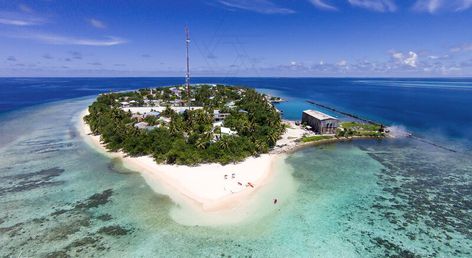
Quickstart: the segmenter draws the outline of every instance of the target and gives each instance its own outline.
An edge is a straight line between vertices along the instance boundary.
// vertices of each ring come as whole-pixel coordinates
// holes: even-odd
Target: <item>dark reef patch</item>
[[[381,196],[375,196],[367,217],[374,227],[383,228],[377,218],[384,218],[397,233],[387,240],[379,236],[378,232],[369,235],[370,242],[385,249],[385,256],[409,257],[424,256],[436,256],[440,254],[452,256],[457,256],[457,249],[462,250],[461,255],[470,256],[472,251],[471,242],[465,239],[472,239],[472,182],[470,169],[472,165],[469,159],[460,155],[439,150],[435,152],[423,150],[429,146],[406,142],[379,146],[372,144],[358,143],[363,151],[385,167],[377,174],[378,184],[383,192]],[[419,243],[419,249],[414,253],[407,250],[412,241]]]
[[[18,145],[23,148],[23,154],[25,151],[29,154],[41,154],[55,152],[63,151],[72,148],[73,144],[69,142],[62,139],[45,139],[42,137],[38,137],[40,138],[20,142]]]
[[[103,192],[94,194],[84,201],[78,202],[75,206],[75,208],[82,209],[96,208],[97,207],[101,205],[103,205],[109,202],[109,200],[113,193],[113,189],[108,189],[104,191]]]
[[[83,215],[76,219],[71,221],[65,221],[57,226],[50,229],[47,235],[47,239],[50,241],[57,240],[64,240],[71,235],[72,235],[78,232],[84,227],[88,227],[91,223],[89,218],[85,215]]]
[[[9,237],[14,237],[18,234],[21,234],[21,232],[23,229],[23,227],[24,223],[17,223],[11,226],[5,227],[0,228],[0,233],[3,234],[7,233]]]
[[[118,225],[113,225],[111,226],[107,226],[103,227],[98,230],[98,233],[113,236],[123,236],[128,234],[132,232],[133,231],[132,229],[128,229]]]
[[[52,245],[57,249],[52,252],[40,255],[47,257],[70,257],[94,255],[101,252],[108,250],[109,248],[103,240],[103,236],[97,234],[96,229],[98,225],[104,221],[110,221],[114,218],[109,214],[104,214],[94,217],[92,209],[107,204],[112,196],[114,190],[110,189],[105,190],[92,195],[85,199],[78,201],[74,204],[69,203],[45,216],[33,218],[27,221],[18,223],[14,225],[0,228],[0,233],[6,237],[2,240],[3,248],[5,252],[10,252],[10,256],[16,256],[18,253],[18,247],[27,245],[34,246]],[[133,230],[118,226],[102,227],[102,234],[118,236],[129,234]],[[27,256],[37,256],[36,250],[28,249],[21,254]]]
[[[68,258],[72,256],[68,255],[66,251],[64,251],[60,250],[62,251],[57,251],[49,253],[44,256],[47,258]]]
[[[108,214],[102,214],[98,216],[95,218],[102,221],[109,221],[113,219],[112,215]]]
[[[69,251],[75,248],[76,249],[80,249],[88,247],[96,247],[100,245],[100,240],[103,239],[102,237],[98,236],[93,236],[95,237],[90,236],[86,236],[86,237],[78,239],[72,242],[72,243],[65,247],[65,250]]]
[[[55,168],[46,169],[35,172],[16,175],[12,175],[0,177],[2,185],[0,188],[0,196],[9,193],[21,192],[47,186],[52,186],[59,185],[63,184],[63,181],[54,181],[54,179],[62,174],[65,170],[57,167],[53,167]]]
[[[420,256],[415,254],[412,252],[408,250],[406,250],[402,248],[398,245],[385,239],[383,239],[379,237],[374,237],[371,241],[377,245],[382,247],[386,250],[385,255],[387,257],[392,257],[413,258],[419,258]]]

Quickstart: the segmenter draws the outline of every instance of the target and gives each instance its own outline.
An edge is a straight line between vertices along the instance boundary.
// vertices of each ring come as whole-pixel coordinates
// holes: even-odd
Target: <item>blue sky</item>
[[[162,0],[156,1],[52,0],[15,1],[9,0],[0,0],[0,76],[182,76],[185,69],[185,41],[184,26],[189,25],[191,37],[191,70],[193,76],[330,76],[343,77],[347,76],[390,77],[402,76],[415,77],[440,76],[472,76],[472,0],[245,0]]]

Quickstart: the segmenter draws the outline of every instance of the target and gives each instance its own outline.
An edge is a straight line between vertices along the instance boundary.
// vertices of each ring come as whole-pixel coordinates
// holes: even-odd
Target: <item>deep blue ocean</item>
[[[205,78],[192,78],[192,83],[219,83],[246,86],[284,98],[289,101],[277,105],[286,119],[299,120],[303,110],[317,108],[305,100],[311,100],[385,124],[406,130],[432,143],[451,149],[455,152],[410,138],[354,141],[306,148],[289,155],[280,162],[275,177],[284,178],[280,188],[279,209],[261,218],[241,224],[213,227],[179,224],[172,215],[180,209],[168,196],[155,193],[140,175],[124,168],[118,161],[99,154],[87,145],[79,135],[76,126],[80,114],[99,93],[181,84],[184,78],[0,78],[0,256],[15,257],[197,257],[472,257],[472,78],[373,79],[353,78]],[[265,204],[272,205],[272,196],[268,196]],[[321,109],[335,116],[340,115]]]
[[[391,125],[401,125],[419,133],[432,132],[448,137],[468,141],[472,140],[472,79],[372,79],[354,78],[350,79],[328,78],[193,78],[192,83],[218,83],[240,85],[264,89],[279,91],[284,95],[298,100],[282,104],[286,108],[285,118],[290,119],[300,119],[300,110],[313,107],[304,100],[312,100],[329,105],[344,111],[349,111],[367,118]],[[144,87],[154,87],[178,84],[182,83],[183,78],[0,78],[0,113],[18,109],[29,106],[56,101],[99,94],[104,92],[136,89]]]

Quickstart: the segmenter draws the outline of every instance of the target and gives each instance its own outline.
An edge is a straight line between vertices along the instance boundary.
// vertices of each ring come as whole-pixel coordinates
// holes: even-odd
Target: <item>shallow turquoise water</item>
[[[240,225],[213,227],[183,226],[175,223],[168,214],[174,204],[165,196],[155,194],[138,174],[124,169],[118,163],[95,152],[80,139],[73,124],[79,113],[90,103],[91,99],[77,99],[28,108],[2,117],[0,153],[0,256],[49,256],[114,257],[121,256],[144,257],[185,257],[194,256],[217,257],[229,256],[278,257],[348,257],[413,256],[470,257],[472,253],[472,163],[469,153],[452,153],[407,139],[375,141],[362,141],[307,148],[290,155],[279,167],[280,173],[291,173],[297,184],[297,193],[274,212],[263,218]]]

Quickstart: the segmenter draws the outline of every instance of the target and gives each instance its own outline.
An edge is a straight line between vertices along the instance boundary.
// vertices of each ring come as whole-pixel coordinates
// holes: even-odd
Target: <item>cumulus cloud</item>
[[[417,0],[412,8],[417,11],[424,12],[435,13],[441,11],[456,11],[454,12],[462,11],[466,10],[472,7],[472,0]]]
[[[267,14],[291,14],[296,12],[291,9],[281,7],[275,4],[269,0],[216,0],[219,4],[231,9],[238,9],[255,12]]]
[[[412,51],[410,51],[406,54],[399,52],[392,52],[391,55],[394,60],[398,63],[411,67],[417,67],[418,58],[418,54]]]
[[[394,1],[392,0],[348,0],[348,1],[351,5],[371,10],[379,12],[392,12],[396,11],[397,7]]]
[[[103,22],[97,19],[96,19],[93,18],[88,20],[88,23],[92,26],[99,29],[103,29],[107,28],[106,24]]]
[[[326,10],[336,10],[338,9],[334,6],[328,3],[323,0],[309,0],[315,7]]]
[[[37,41],[48,44],[57,45],[71,45],[94,46],[100,46],[105,47],[118,45],[126,43],[126,40],[116,37],[112,37],[112,36],[101,39],[81,38],[72,37],[53,34],[35,33],[29,33],[27,34],[13,35],[10,37],[18,38],[29,39]]]
[[[472,60],[466,59],[461,62],[455,59],[445,58],[445,55],[434,55],[434,59],[429,58],[426,52],[411,51],[402,53],[403,52],[389,52],[390,59],[383,61],[372,61],[363,59],[350,62],[343,60],[334,63],[330,63],[325,61],[305,63],[296,61],[289,62],[289,64],[262,68],[261,71],[271,74],[281,74],[291,76],[297,75],[302,76],[374,76],[440,76],[463,75],[471,74]]]
[[[403,62],[407,65],[412,67],[416,67],[417,65],[418,55],[414,52],[410,51],[407,58],[405,58]]]

